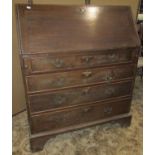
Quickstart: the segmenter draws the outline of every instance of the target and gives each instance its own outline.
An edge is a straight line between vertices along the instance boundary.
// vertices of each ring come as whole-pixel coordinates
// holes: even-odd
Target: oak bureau
[[[28,118],[30,127],[30,142],[32,151],[36,151],[41,150],[48,139],[57,134],[107,122],[118,122],[124,125],[130,125],[131,119],[130,108],[137,65],[139,46],[139,40],[132,17],[130,7],[126,6],[74,6],[52,5],[34,5],[30,8],[23,4],[16,5],[17,15],[17,24],[18,28],[20,58],[27,103]]]

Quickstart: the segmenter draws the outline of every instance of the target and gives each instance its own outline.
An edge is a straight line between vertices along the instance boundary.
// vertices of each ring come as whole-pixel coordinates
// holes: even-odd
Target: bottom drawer
[[[124,99],[124,100],[112,102],[105,103],[99,102],[101,103],[95,103],[89,106],[83,106],[76,108],[73,109],[73,108],[56,112],[51,112],[43,114],[31,116],[31,132],[32,134],[35,133],[52,130],[55,130],[75,125],[98,120],[116,115],[122,114],[124,113],[128,113],[130,109],[130,104],[131,100],[129,99]]]

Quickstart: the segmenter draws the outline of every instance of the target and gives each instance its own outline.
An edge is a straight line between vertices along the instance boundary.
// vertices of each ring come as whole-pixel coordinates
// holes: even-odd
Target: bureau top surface
[[[20,49],[22,53],[40,53],[63,52],[80,51],[99,50],[114,49],[118,48],[135,47],[139,46],[138,36],[135,29],[130,8],[131,7],[125,6],[87,6],[73,6],[51,5],[32,5],[32,9],[27,9],[25,5],[17,5],[17,19],[20,45]]]

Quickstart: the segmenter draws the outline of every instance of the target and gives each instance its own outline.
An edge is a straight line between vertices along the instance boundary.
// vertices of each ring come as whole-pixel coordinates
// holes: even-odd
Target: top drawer
[[[24,70],[26,74],[31,74],[47,72],[53,72],[67,70],[77,69],[82,68],[86,68],[100,66],[109,65],[119,63],[128,63],[136,60],[137,56],[137,53],[135,49],[126,49],[122,50],[118,50],[116,51],[114,50],[102,52],[94,52],[91,54],[70,54],[62,55],[64,54],[58,55],[47,54],[41,55],[35,55],[23,56],[24,66],[25,70]]]

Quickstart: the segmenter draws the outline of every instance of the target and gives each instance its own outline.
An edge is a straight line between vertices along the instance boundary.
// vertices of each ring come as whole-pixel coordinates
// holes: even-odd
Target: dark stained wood
[[[27,85],[28,88],[27,89],[29,93],[33,93],[39,91],[50,90],[67,87],[76,86],[86,85],[95,83],[102,82],[108,83],[117,80],[119,80],[127,78],[133,78],[134,74],[134,68],[137,66],[132,64],[131,65],[127,65],[108,67],[96,68],[90,69],[90,68],[86,70],[86,69],[68,72],[62,72],[46,74],[35,75],[31,75],[26,77]]]
[[[127,63],[134,62],[134,61],[137,56],[136,47],[135,49],[131,48],[128,49],[114,50],[101,51],[97,51],[91,54],[91,51],[90,54],[69,54],[69,58],[67,53],[66,55],[61,54],[57,55],[59,54],[54,55],[54,54],[34,55],[25,55],[24,58],[24,66],[25,74],[32,74],[48,72],[64,71],[69,70],[77,69],[82,68],[86,68],[109,65],[114,65],[120,63]]]
[[[127,113],[130,111],[130,100],[125,100],[121,101],[115,102],[102,103],[94,104],[90,106],[84,106],[76,108],[77,109],[74,108],[62,111],[55,112],[51,112],[43,114],[32,116],[31,121],[32,122],[31,129],[31,134],[36,133],[44,131],[60,129],[66,127],[67,127],[78,124],[85,123],[98,120],[109,117],[115,116],[120,114]]]
[[[75,6],[41,5],[33,5],[31,10],[26,9],[26,5],[18,5],[18,10],[20,21],[21,29],[22,49],[22,53],[47,53],[60,51],[62,52],[86,50],[108,49],[112,49],[128,47],[135,47],[139,46],[139,42],[138,37],[135,31],[131,12],[130,7],[126,6],[122,7],[123,6],[104,6],[100,7],[94,6]]]
[[[84,128],[92,126],[101,124],[110,122],[111,123],[118,123],[123,127],[128,127],[131,123],[131,118],[132,118],[131,114],[124,114],[120,115],[108,118],[95,121],[90,122],[88,123],[84,123],[79,125],[75,125],[70,127],[63,128],[58,130],[43,132],[44,133],[35,134],[31,135],[30,138],[31,149],[33,152],[40,151],[42,150],[44,145],[49,139],[54,137],[58,134],[66,132],[69,132],[83,128]]]
[[[131,95],[131,87],[132,83],[130,80],[129,82],[109,84],[105,85],[99,85],[88,87],[81,88],[77,88],[66,90],[59,91],[51,93],[47,93],[38,95],[33,95],[29,96],[31,111],[32,112],[42,111],[47,110],[53,108],[65,107],[73,105],[82,104],[89,102],[93,102],[103,100],[109,98],[116,97],[120,96]]]
[[[17,22],[19,41],[20,60],[25,88],[25,92],[27,103],[27,108],[30,127],[30,142],[32,151],[37,151],[42,149],[45,142],[51,137],[61,133],[111,121],[118,122],[125,125],[129,125],[131,121],[131,115],[129,114],[136,71],[136,66],[138,58],[138,54],[140,43],[132,18],[130,8],[126,6],[69,6],[47,5],[32,5],[31,9],[26,8],[27,5],[17,5]]]

